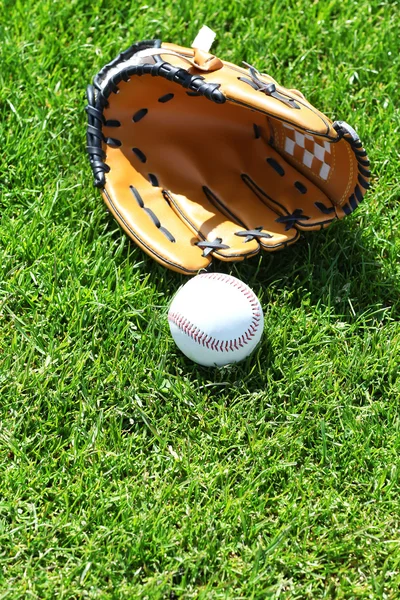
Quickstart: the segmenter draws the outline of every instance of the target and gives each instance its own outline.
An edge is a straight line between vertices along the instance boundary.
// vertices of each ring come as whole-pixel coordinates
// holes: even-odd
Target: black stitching
[[[357,157],[366,157],[367,155],[366,151],[365,150],[361,151],[357,150],[354,150],[354,154],[355,153]]]
[[[174,94],[172,93],[167,93],[158,99],[158,102],[163,103],[165,103],[171,100],[174,96]]]
[[[157,187],[159,186],[158,180],[155,174],[149,173],[148,176],[150,182],[152,186]]]
[[[246,243],[256,238],[256,239],[261,238],[271,239],[274,236],[264,231],[262,226],[251,229],[246,230],[242,231],[236,232],[235,233],[236,236],[245,237],[247,238],[243,242]]]
[[[112,119],[110,120],[106,120],[104,124],[108,127],[120,127],[121,125],[120,121]]]
[[[363,168],[360,164],[358,167],[359,172],[365,177],[370,178],[371,175],[371,171],[368,169]]]
[[[122,61],[130,58],[139,51],[145,49],[159,47],[158,43],[162,42],[159,40],[144,40],[144,41],[131,45],[128,49],[122,52],[113,60],[102,68],[95,78],[95,83],[98,83],[111,68],[118,64]]]
[[[85,110],[89,117],[91,116],[105,124],[105,119],[103,114],[99,109],[94,106],[90,105],[85,106]]]
[[[149,216],[150,216],[157,228],[161,228],[161,224],[159,220],[153,211],[149,208],[144,206],[143,208]]]
[[[356,197],[359,203],[360,202],[363,200],[363,194],[359,186],[357,185],[356,184],[354,192]]]
[[[266,160],[269,165],[281,176],[285,176],[285,172],[282,166],[273,158],[267,158]]]
[[[107,84],[107,85],[112,93],[116,94],[120,91],[113,77],[111,77]],[[104,90],[101,92],[104,93]],[[121,79],[118,83],[120,83]]]
[[[140,149],[136,148],[132,148],[132,151],[142,163],[145,163],[147,161],[147,157],[145,155]]]
[[[360,164],[365,167],[369,167],[370,165],[370,161],[368,160],[363,160],[362,158],[356,157],[359,164]]]
[[[300,109],[300,107],[293,98],[287,97],[283,95],[277,91],[276,86],[273,82],[266,83],[260,80],[259,77],[260,73],[256,69],[250,65],[248,65],[251,79],[243,77],[238,77],[238,81],[239,80],[248,84],[254,89],[274,98],[282,102],[291,108]]]
[[[130,185],[130,189],[140,207],[143,208],[144,208],[144,203],[142,198],[138,191],[134,186]]]
[[[254,90],[258,91],[259,88],[258,87],[252,80],[244,77],[237,77],[237,79],[241,81],[250,85]]]
[[[228,245],[222,243],[222,238],[217,238],[213,241],[207,241],[207,240],[196,242],[195,245],[202,249],[203,249],[203,257],[207,257],[213,250],[224,249],[229,249]]]
[[[101,87],[101,80],[98,80],[99,75],[95,79],[98,97],[95,102],[99,101],[100,107],[104,107],[110,94],[119,92],[117,84],[123,81],[128,81],[131,76],[140,76],[145,74],[149,74],[153,76],[160,76],[169,81],[175,82],[185,88],[204,95],[208,99],[219,104],[226,102],[226,98],[220,90],[221,84],[208,82],[202,75],[193,75],[182,68],[176,67],[167,62],[162,62],[155,64],[148,63],[136,65],[130,65],[123,70],[110,77],[103,89]]]
[[[87,136],[92,136],[101,142],[106,142],[106,139],[103,134],[101,130],[101,128],[97,128],[96,126],[89,124],[88,123],[87,130]],[[101,144],[99,144],[100,148]],[[91,141],[94,142],[94,141],[95,140]]]
[[[235,104],[248,108],[254,112],[253,106],[243,101],[242,101],[236,99],[228,98],[236,103]],[[258,108],[256,112],[262,113],[268,117],[276,118],[276,114],[274,114],[269,110]],[[322,120],[325,126],[325,132],[323,135],[329,139],[331,139],[329,135],[330,128],[330,124],[324,118]],[[309,104],[306,108],[321,118],[321,114],[315,109],[311,106]],[[230,65],[226,67],[232,71],[239,72],[240,68],[233,65]],[[306,106],[300,97],[296,97],[298,103],[299,102],[302,106]],[[307,133],[307,128],[299,126],[299,129]],[[283,122],[291,123],[286,119],[282,119]],[[294,108],[292,104],[290,108]],[[338,138],[335,142],[339,141]]]
[[[352,209],[355,210],[357,208],[358,204],[358,203],[354,194],[352,194],[349,199],[349,202]]]
[[[348,204],[344,204],[342,207],[342,209],[346,215],[350,215],[352,212],[352,211]]]
[[[360,184],[364,189],[368,189],[370,186],[370,185],[360,174],[358,177],[358,181]]]
[[[315,202],[314,204],[322,213],[327,215],[335,212],[335,208],[333,206],[329,207],[328,207],[321,202]]]
[[[256,139],[259,139],[261,136],[261,132],[260,128],[257,124],[253,124],[254,134]]]
[[[170,242],[175,243],[176,241],[176,239],[174,237],[165,227],[161,226],[160,225],[159,229],[169,240]]]
[[[155,226],[168,238],[171,243],[176,241],[174,237],[166,228],[162,226],[158,218],[152,210],[144,205],[144,202],[139,192],[134,186],[130,185],[129,187],[132,193],[138,204],[149,216],[152,220]]]
[[[144,108],[142,108],[135,113],[132,118],[133,122],[137,123],[139,121],[148,113],[148,109]]]
[[[162,264],[174,266],[181,272],[192,274],[197,274],[199,269],[193,269],[185,268],[182,264],[174,262],[156,252],[155,247],[149,246],[145,239],[141,238],[135,230],[133,230],[129,223],[125,220],[123,215],[119,212],[118,208],[114,203],[112,199],[108,194],[106,189],[104,189],[104,193],[109,203],[111,208],[114,215],[117,219],[125,228],[128,231],[132,238],[140,242],[151,256],[157,257]],[[169,241],[175,241],[175,239],[171,236],[173,239]],[[159,229],[162,231],[163,227]]]
[[[292,214],[287,215],[278,217],[275,221],[279,223],[285,224],[285,231],[292,229],[299,221],[304,220],[309,220],[310,217],[302,214],[304,209],[295,209]]]
[[[99,159],[104,160],[106,158],[106,154],[102,149],[95,146],[86,146],[86,149],[89,154],[90,152],[91,158],[91,163],[96,157],[96,159],[101,158]],[[108,166],[108,173],[109,169],[108,165],[104,165],[104,168]]]
[[[106,143],[111,147],[116,148],[121,146],[122,144],[123,143],[119,140],[114,138],[109,138],[111,137],[107,138],[106,139]]]
[[[307,189],[305,185],[302,183],[298,181],[297,180],[294,184],[294,185],[298,191],[302,194],[306,194],[307,193]]]

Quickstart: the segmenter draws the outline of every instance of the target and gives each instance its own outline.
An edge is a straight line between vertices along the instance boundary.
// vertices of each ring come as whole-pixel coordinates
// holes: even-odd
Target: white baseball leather
[[[168,315],[170,330],[177,345],[184,354],[197,363],[206,366],[221,366],[240,361],[249,355],[258,343],[262,335],[264,319],[260,302],[252,290],[240,280],[232,276],[218,273],[210,273],[196,276],[187,282],[177,293],[171,304]]]

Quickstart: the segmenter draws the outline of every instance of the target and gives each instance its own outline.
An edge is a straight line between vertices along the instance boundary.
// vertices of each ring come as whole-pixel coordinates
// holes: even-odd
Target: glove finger
[[[165,199],[160,188],[147,181],[143,176],[133,169],[128,160],[121,169],[121,155],[114,148],[107,148],[107,160],[112,176],[108,177],[106,185],[103,191],[104,200],[112,213],[119,223],[128,234],[143,250],[162,264],[176,271],[188,274],[195,273],[209,266],[211,258],[203,253],[203,250],[196,245],[199,240],[171,208]]]
[[[287,232],[294,227],[300,230],[316,230],[327,226],[337,218],[334,205],[325,193],[316,185],[291,165],[277,152],[271,146],[265,145],[251,161],[246,160],[245,172],[241,176],[244,182],[262,202],[266,203],[278,217],[278,222],[284,225]]]
[[[229,250],[224,250],[224,256],[236,254],[246,256],[253,252],[256,240],[265,250],[273,250],[297,241],[298,233],[293,227],[289,230],[286,224],[278,222],[279,216],[257,196],[251,188],[246,185],[244,180],[232,176],[228,177],[215,177],[210,179],[210,186],[203,186],[201,194],[190,195],[190,201],[187,197],[174,195],[174,204],[177,210],[193,223],[200,233],[210,239],[207,216],[212,214],[213,231],[211,236],[221,236],[223,243],[229,245]]]
[[[258,253],[260,247],[256,238],[246,236],[247,240],[238,234],[246,227],[237,219],[236,215],[215,196],[208,187],[192,189],[187,196],[169,191],[164,192],[172,207],[176,212],[201,240],[200,245],[206,255],[210,254],[224,261],[242,260]]]

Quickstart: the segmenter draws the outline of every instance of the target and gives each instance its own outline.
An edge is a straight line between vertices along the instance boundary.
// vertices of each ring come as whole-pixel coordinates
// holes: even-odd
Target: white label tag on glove
[[[207,26],[203,25],[196,36],[191,46],[192,48],[201,50],[208,53],[216,37],[216,33]]]

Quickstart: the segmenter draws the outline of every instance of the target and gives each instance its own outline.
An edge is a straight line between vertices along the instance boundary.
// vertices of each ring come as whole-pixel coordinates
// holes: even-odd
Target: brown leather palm
[[[333,123],[308,103],[300,92],[283,88],[251,67],[244,69],[221,60],[205,52],[156,42],[138,43],[101,70],[88,90],[88,150],[96,182],[101,189],[107,205],[120,224],[136,243],[159,262],[176,271],[193,274],[208,266],[213,258],[229,261],[240,260],[254,255],[261,249],[272,251],[297,241],[300,231],[320,229],[352,212],[362,199],[369,184],[368,160],[356,133],[344,122]]]

